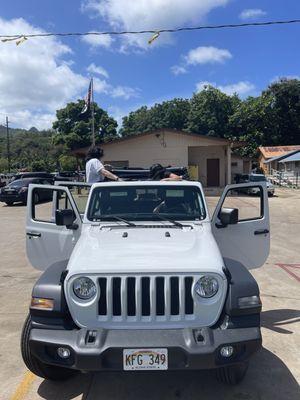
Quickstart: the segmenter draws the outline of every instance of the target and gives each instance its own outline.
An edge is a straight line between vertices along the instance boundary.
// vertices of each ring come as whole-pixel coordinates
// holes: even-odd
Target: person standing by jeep
[[[117,181],[120,179],[115,175],[109,171],[105,169],[104,165],[102,164],[101,159],[103,156],[103,150],[98,147],[91,147],[88,152],[86,159],[86,182],[91,183],[102,182],[106,177],[111,180]]]

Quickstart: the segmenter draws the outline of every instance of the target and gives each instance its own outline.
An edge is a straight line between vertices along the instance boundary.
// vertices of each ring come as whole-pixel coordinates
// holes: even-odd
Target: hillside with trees
[[[249,97],[243,100],[236,95],[230,96],[211,86],[207,86],[200,92],[194,93],[191,99],[185,99],[177,98],[157,104],[149,108],[144,106],[124,117],[122,126],[117,133],[117,122],[95,103],[95,125],[96,143],[100,144],[121,136],[137,135],[154,129],[169,128],[212,136],[229,138],[235,141],[243,141],[247,144],[239,150],[242,155],[255,157],[257,153],[257,147],[261,145],[287,145],[300,144],[300,80],[294,79],[282,79],[273,83],[257,97]],[[84,101],[78,100],[57,111],[52,130],[38,131],[35,127],[29,130],[15,129],[10,129],[12,170],[24,168],[31,170],[71,170],[77,168],[77,160],[69,154],[73,149],[91,145],[92,125],[90,113],[82,113]],[[7,171],[6,134],[6,128],[0,125],[0,171]]]

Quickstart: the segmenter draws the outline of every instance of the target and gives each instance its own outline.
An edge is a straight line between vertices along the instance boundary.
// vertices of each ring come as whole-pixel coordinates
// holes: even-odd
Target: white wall
[[[165,166],[169,165],[176,166],[183,166],[187,167],[191,163],[189,159],[188,150],[189,146],[206,146],[206,152],[213,145],[214,149],[210,151],[208,158],[213,158],[216,153],[217,149],[216,145],[224,145],[224,141],[220,141],[200,136],[193,136],[180,133],[169,132],[166,130],[158,136],[154,134],[135,136],[127,140],[104,144],[101,146],[104,151],[104,162],[109,161],[128,160],[130,167],[134,166],[141,167],[148,167],[154,163],[160,163]],[[223,153],[220,149],[218,154]],[[222,177],[222,173],[219,175]]]

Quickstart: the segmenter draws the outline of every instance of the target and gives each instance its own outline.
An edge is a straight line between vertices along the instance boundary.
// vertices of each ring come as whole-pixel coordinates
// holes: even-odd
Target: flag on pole
[[[90,108],[92,96],[92,78],[91,78],[88,90],[88,92],[85,99],[85,104],[83,109],[81,113],[82,114],[86,113]]]

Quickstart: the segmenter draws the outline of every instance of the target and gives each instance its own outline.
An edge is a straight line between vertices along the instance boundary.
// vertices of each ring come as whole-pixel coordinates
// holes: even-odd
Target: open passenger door
[[[42,185],[30,185],[28,195],[27,206],[26,229],[26,244],[27,256],[32,266],[39,270],[45,270],[50,266],[58,262],[67,262],[81,233],[82,219],[78,209],[69,188],[64,186]]]
[[[265,183],[258,182],[251,184],[246,184],[228,185],[221,196],[214,213],[212,220],[212,230],[221,252],[223,258],[230,259],[239,262],[249,269],[258,268],[264,264],[269,254],[270,244],[270,226],[267,188]]]

